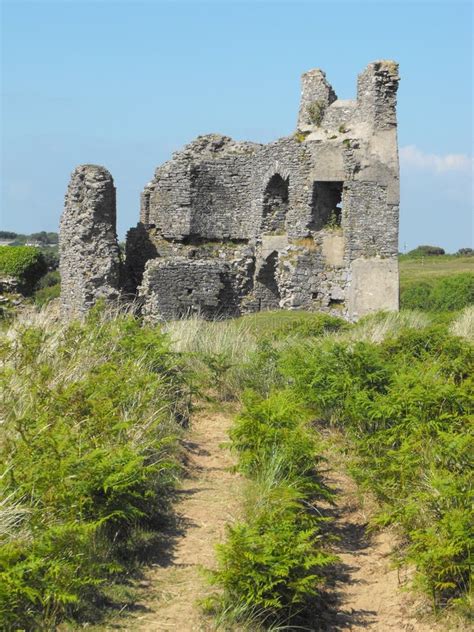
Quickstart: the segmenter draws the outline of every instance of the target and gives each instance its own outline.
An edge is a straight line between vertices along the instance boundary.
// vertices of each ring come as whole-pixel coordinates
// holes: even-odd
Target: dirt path
[[[228,440],[228,430],[232,422],[232,413],[203,411],[194,418],[186,443],[189,460],[188,475],[182,482],[177,503],[178,527],[168,536],[165,548],[170,555],[147,571],[143,599],[117,624],[105,628],[144,632],[208,632],[213,629],[209,620],[204,621],[196,602],[211,592],[201,572],[200,567],[212,568],[215,562],[215,544],[224,540],[226,524],[233,521],[238,515],[242,491],[242,480],[229,470],[233,463],[229,451],[221,446]],[[371,632],[436,632],[447,629],[419,621],[420,604],[401,590],[400,582],[404,580],[390,564],[390,555],[394,542],[389,530],[370,536],[367,532],[368,517],[361,504],[354,481],[349,477],[335,455],[329,455],[326,481],[337,492],[336,507],[326,509],[333,520],[331,529],[339,538],[335,551],[341,560],[334,573],[333,584],[322,604],[322,613],[317,614],[315,627],[303,628],[311,632],[328,632],[367,630]]]
[[[335,533],[340,538],[335,550],[341,561],[338,567],[335,585],[335,604],[322,630],[367,630],[373,632],[436,632],[442,629],[432,623],[425,623],[419,619],[423,605],[403,590],[403,585],[407,583],[408,577],[391,566],[390,554],[395,544],[394,536],[386,529],[370,536],[367,532],[368,515],[362,507],[355,482],[346,474],[337,467],[329,472],[327,480],[330,486],[337,491],[336,507],[332,512],[332,516],[335,520]]]
[[[212,568],[215,562],[215,544],[225,539],[225,525],[235,519],[241,498],[239,476],[228,471],[233,462],[228,450],[220,446],[228,440],[228,430],[232,420],[232,415],[221,412],[212,413],[204,411],[195,416],[185,444],[189,457],[188,475],[182,482],[176,507],[180,529],[170,537],[171,555],[167,560],[147,573],[145,585],[148,587],[142,603],[138,605],[123,629],[144,632],[194,632],[206,629],[196,602],[212,591],[200,570],[201,567]]]

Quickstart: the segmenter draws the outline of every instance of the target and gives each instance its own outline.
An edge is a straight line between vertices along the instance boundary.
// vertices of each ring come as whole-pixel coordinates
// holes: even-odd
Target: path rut
[[[232,421],[231,413],[203,411],[195,416],[186,443],[189,460],[188,474],[182,482],[176,507],[181,528],[170,536],[171,555],[159,565],[155,565],[146,575],[146,594],[134,610],[127,615],[127,623],[110,628],[142,632],[209,632],[214,629],[210,620],[202,617],[197,601],[212,592],[201,572],[200,567],[212,568],[215,563],[215,543],[224,541],[226,524],[235,520],[239,513],[242,496],[242,479],[230,471],[233,462],[230,452],[221,445],[228,440],[228,431]],[[332,528],[340,538],[335,546],[340,562],[335,572],[334,583],[322,613],[317,615],[318,627],[304,629],[316,632],[358,631],[365,630],[372,632],[437,632],[443,628],[419,620],[417,616],[418,606],[412,598],[401,590],[397,571],[390,566],[390,554],[394,541],[389,531],[385,530],[371,536],[366,532],[368,519],[362,507],[354,481],[348,476],[335,458],[328,454],[327,483],[337,492],[335,508],[328,510],[334,520]]]

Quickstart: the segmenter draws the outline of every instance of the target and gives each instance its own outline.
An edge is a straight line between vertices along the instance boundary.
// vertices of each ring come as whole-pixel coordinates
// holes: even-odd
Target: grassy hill
[[[412,283],[422,281],[427,281],[451,275],[466,273],[474,273],[474,257],[465,257],[453,255],[447,255],[417,258],[401,255],[400,258],[400,281],[401,289]]]

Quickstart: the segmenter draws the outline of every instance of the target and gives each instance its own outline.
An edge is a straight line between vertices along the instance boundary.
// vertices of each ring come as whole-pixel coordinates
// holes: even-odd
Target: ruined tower
[[[373,62],[359,75],[356,100],[339,100],[321,69],[311,70],[302,76],[302,93],[296,132],[267,145],[236,141],[216,133],[199,137],[159,167],[141,196],[140,222],[128,233],[123,283],[127,292],[140,298],[144,315],[152,319],[176,318],[195,312],[205,317],[230,316],[266,309],[301,309],[330,312],[352,320],[377,309],[398,310],[398,242],[399,176],[396,120],[397,64],[390,60]],[[110,224],[108,246],[100,251],[109,259],[110,274],[105,274],[105,258],[100,265],[93,291],[86,300],[84,292],[88,270],[94,267],[96,233],[77,226],[82,220],[76,202],[67,204],[62,226],[62,267],[66,280],[62,300],[66,310],[73,300],[84,310],[101,292],[112,296],[118,293],[118,259],[112,218],[115,211],[106,214]],[[75,223],[77,232],[92,241],[79,266],[70,272],[78,256],[69,251]],[[74,198],[76,172],[67,197]]]
[[[65,198],[65,205],[60,224],[60,242],[61,308],[65,315],[77,315],[87,310],[100,298],[108,302],[117,300],[120,292],[120,265],[119,250],[116,232],[116,206],[115,189],[112,177],[105,168],[94,165],[83,165],[76,168],[71,177]]]

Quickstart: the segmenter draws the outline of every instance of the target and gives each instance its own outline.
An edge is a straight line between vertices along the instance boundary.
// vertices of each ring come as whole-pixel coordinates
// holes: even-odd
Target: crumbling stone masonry
[[[216,134],[200,136],[158,169],[142,194],[140,223],[128,232],[125,261],[121,270],[115,228],[115,192],[110,174],[103,167],[83,166],[76,169],[69,185],[61,227],[62,306],[65,313],[85,311],[99,296],[110,300],[138,298],[144,314],[151,319],[168,319],[199,313],[208,318],[236,315],[266,309],[299,309],[327,311],[353,320],[373,310],[398,310],[398,244],[399,176],[396,119],[396,94],[399,80],[398,65],[390,60],[371,63],[358,77],[357,100],[340,101],[321,70],[311,70],[303,75],[301,101],[296,134],[265,145],[238,141]]]
[[[61,306],[64,314],[71,315],[86,311],[100,298],[114,302],[120,295],[120,267],[119,250],[116,232],[116,208],[115,189],[112,177],[105,168],[93,165],[80,165],[72,174],[65,199],[65,207],[60,224],[60,244]]]

